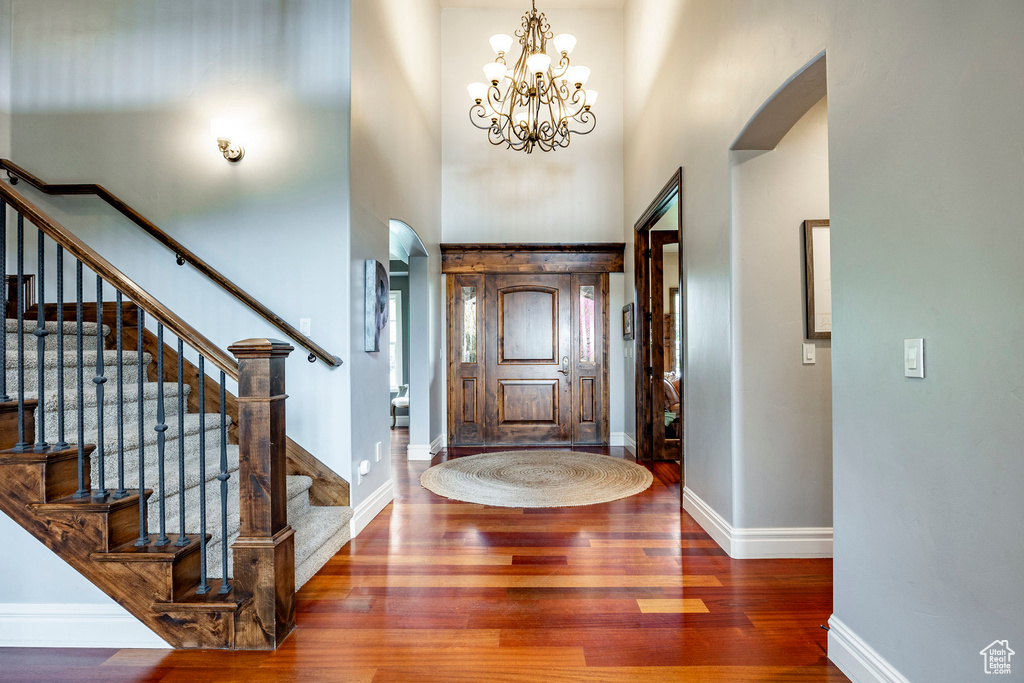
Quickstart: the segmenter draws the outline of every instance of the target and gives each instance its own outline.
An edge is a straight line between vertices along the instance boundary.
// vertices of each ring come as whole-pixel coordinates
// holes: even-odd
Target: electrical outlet
[[[299,332],[307,337],[311,335],[311,318],[301,318],[299,321]]]
[[[375,458],[376,462],[380,462],[382,458],[382,442],[376,442]]]

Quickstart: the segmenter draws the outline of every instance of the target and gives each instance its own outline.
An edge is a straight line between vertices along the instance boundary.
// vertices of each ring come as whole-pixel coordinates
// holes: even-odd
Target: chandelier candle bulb
[[[502,34],[491,35],[490,45],[498,58],[483,67],[487,83],[472,83],[466,88],[474,102],[470,109],[470,120],[474,126],[486,131],[489,143],[528,153],[539,147],[542,152],[568,146],[572,136],[589,134],[596,127],[596,118],[591,108],[597,96],[596,91],[580,91],[590,76],[590,69],[571,65],[569,56],[577,45],[576,37],[567,33],[555,36],[545,15],[537,11],[535,0],[523,16],[521,27],[513,36]],[[518,59],[506,61],[506,55],[517,41],[521,49]],[[547,51],[549,41],[556,51],[554,61]]]

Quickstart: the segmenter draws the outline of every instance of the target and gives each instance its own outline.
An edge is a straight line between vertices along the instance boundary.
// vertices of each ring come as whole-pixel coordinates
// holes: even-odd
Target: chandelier
[[[570,64],[569,56],[578,41],[572,34],[560,34],[554,37],[544,14],[538,13],[533,0],[531,10],[523,15],[522,28],[515,33],[522,51],[514,66],[509,69],[505,58],[513,43],[513,36],[498,34],[490,37],[490,44],[498,58],[482,67],[488,83],[473,83],[466,87],[475,103],[470,108],[470,119],[474,126],[487,131],[490,143],[529,153],[536,147],[548,152],[569,145],[572,134],[587,134],[594,130],[596,120],[591,108],[597,98],[597,91],[583,89],[590,75],[590,68]],[[554,65],[547,51],[547,42],[552,41],[558,62]]]

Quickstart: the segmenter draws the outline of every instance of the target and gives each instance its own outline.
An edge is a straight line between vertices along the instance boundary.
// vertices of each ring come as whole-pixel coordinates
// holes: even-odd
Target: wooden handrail
[[[107,203],[175,254],[179,264],[188,263],[219,286],[310,352],[310,361],[318,358],[331,367],[341,366],[343,360],[333,355],[268,308],[120,199],[99,184],[48,184],[7,159],[0,159],[0,167],[10,175],[12,184],[21,179],[44,194],[53,196],[72,195],[95,195]],[[54,224],[59,225],[36,208],[31,208]],[[85,245],[78,242],[97,257],[102,258]],[[60,227],[64,234],[70,236],[66,229]],[[137,287],[129,278],[124,279]]]
[[[234,380],[238,380],[238,366],[233,358],[141,287],[59,223],[6,184],[0,183],[0,197],[29,221],[67,251],[178,337],[186,342]]]

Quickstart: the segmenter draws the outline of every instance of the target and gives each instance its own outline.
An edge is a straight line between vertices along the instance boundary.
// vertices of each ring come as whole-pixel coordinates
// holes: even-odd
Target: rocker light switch
[[[308,337],[311,333],[311,318],[301,318],[299,322],[300,333]]]
[[[812,343],[803,343],[802,348],[803,352],[802,359],[803,364],[815,364],[816,360],[816,346]]]
[[[923,339],[904,339],[904,371],[905,377],[916,378],[924,378],[924,364]]]

